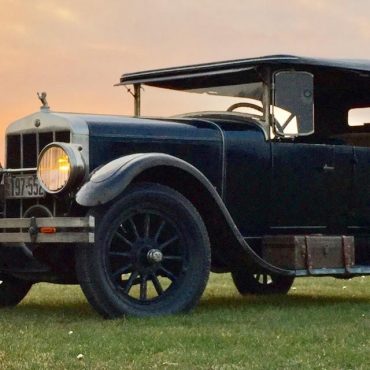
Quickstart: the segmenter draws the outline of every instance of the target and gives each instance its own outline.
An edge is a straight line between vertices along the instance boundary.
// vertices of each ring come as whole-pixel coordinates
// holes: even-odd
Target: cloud
[[[77,23],[79,19],[76,13],[72,12],[71,10],[66,8],[62,8],[58,7],[53,10],[55,17],[63,21],[71,23]]]
[[[63,22],[69,23],[73,23],[78,24],[79,18],[76,11],[66,7],[63,7],[50,0],[46,1],[42,1],[38,1],[35,6],[37,10],[44,14],[44,15],[53,17],[56,20]]]

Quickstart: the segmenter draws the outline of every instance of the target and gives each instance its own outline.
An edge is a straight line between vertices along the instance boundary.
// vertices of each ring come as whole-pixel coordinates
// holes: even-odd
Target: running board
[[[327,269],[323,268],[319,269],[313,269],[309,271],[307,270],[295,270],[295,276],[299,277],[308,276],[334,276],[338,275],[347,276],[353,276],[370,275],[370,267],[368,266],[353,266],[352,268],[346,269],[345,268]]]

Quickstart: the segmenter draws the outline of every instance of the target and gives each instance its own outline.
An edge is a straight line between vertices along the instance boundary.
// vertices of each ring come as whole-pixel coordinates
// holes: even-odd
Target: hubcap
[[[152,249],[148,251],[147,256],[148,262],[153,263],[158,263],[162,261],[163,260],[163,256],[162,252],[158,249]]]

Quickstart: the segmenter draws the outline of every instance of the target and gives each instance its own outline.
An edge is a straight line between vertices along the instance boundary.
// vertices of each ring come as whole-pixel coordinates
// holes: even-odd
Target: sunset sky
[[[282,53],[310,56],[359,58],[370,59],[370,3],[365,0],[350,1],[338,0],[281,0],[277,1],[249,0],[158,0],[154,1],[102,0],[0,0],[0,159],[3,159],[4,143],[3,138],[6,125],[18,118],[38,110],[40,105],[36,95],[37,91],[47,91],[49,104],[54,111],[66,111],[127,114],[132,114],[132,103],[122,87],[113,87],[122,73],[162,67]]]

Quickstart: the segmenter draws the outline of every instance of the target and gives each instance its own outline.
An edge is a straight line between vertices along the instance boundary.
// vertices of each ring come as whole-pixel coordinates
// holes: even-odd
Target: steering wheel
[[[238,108],[242,107],[251,108],[256,110],[262,113],[264,113],[264,109],[256,104],[247,102],[239,102],[241,103],[236,103],[232,105],[228,108],[227,109],[228,112],[231,112]]]

